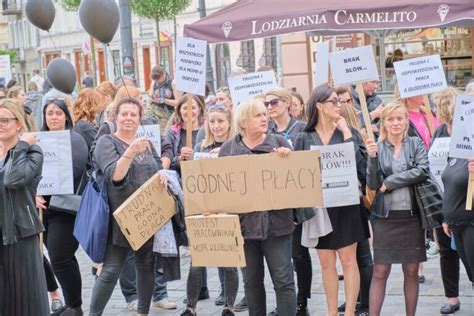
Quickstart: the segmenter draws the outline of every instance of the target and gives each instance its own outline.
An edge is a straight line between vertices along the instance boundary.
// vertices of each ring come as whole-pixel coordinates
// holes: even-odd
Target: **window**
[[[121,65],[120,50],[113,50],[112,53],[113,64],[114,74],[115,79],[121,75]]]
[[[259,66],[261,67],[266,66],[270,66],[274,69],[277,69],[276,47],[276,37],[272,37],[270,38],[265,38],[264,41],[263,53],[259,61]]]
[[[255,72],[255,57],[254,42],[255,41],[252,40],[248,41],[242,41],[241,44],[241,51],[238,59],[237,60],[237,66],[241,67],[242,68],[248,73]]]
[[[227,82],[227,78],[230,74],[231,70],[231,65],[229,47],[227,43],[223,44],[217,44],[215,49],[217,70],[216,68],[217,82],[218,87],[228,86]]]

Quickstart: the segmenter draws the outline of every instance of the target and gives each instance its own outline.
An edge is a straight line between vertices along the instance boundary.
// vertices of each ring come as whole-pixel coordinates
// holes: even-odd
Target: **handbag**
[[[56,195],[52,195],[49,204],[49,209],[56,211],[64,212],[69,214],[76,215],[81,202],[82,197],[79,193],[83,187],[87,177],[88,177],[87,172],[88,171],[84,171],[81,177],[80,182],[75,194]]]
[[[443,220],[444,219],[442,209],[442,197],[438,186],[435,181],[430,176],[428,179],[414,186],[415,196],[418,207],[420,213],[421,221],[423,229],[427,230],[442,226]]]
[[[100,184],[91,177],[83,193],[81,202],[76,216],[73,234],[92,261],[96,263],[102,262],[105,256],[109,226],[109,217],[110,219],[107,191],[107,185],[105,181]]]

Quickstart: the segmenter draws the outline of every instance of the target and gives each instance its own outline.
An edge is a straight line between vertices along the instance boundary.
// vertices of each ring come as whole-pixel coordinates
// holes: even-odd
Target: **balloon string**
[[[51,41],[55,50],[57,50],[57,48],[53,39],[53,37],[52,37],[50,32],[48,30],[48,34]]]

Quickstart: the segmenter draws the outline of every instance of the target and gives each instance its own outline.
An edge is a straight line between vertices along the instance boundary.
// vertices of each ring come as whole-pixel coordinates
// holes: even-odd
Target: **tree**
[[[68,11],[76,11],[78,8],[80,4],[81,0],[54,0],[59,3],[60,3],[62,7]]]
[[[158,48],[158,52],[160,52],[161,45],[160,38],[160,31],[159,24],[160,20],[169,19],[173,19],[177,15],[184,11],[189,4],[190,4],[191,0],[131,0],[131,7],[133,12],[138,16],[139,16],[154,20],[156,25],[157,31]]]

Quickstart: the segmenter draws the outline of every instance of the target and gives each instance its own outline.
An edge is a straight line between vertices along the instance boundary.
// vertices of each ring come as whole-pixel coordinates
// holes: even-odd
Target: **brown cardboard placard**
[[[357,83],[356,86],[356,91],[358,95],[360,101],[361,109],[365,126],[367,132],[368,138],[375,141],[374,132],[373,134],[372,124],[369,113],[367,105],[366,98],[363,88],[363,84],[361,83]]]
[[[194,215],[204,213],[242,213],[304,207],[323,207],[319,151],[292,151],[287,159],[279,157],[276,153],[256,155],[246,155],[194,161],[181,162],[183,188],[185,196],[185,209],[186,215]]]
[[[185,218],[191,256],[191,261],[193,266],[202,267],[246,267],[246,262],[243,247],[244,242],[241,231],[239,217],[238,215],[220,214],[206,215],[208,216],[201,215],[193,216],[189,216]]]
[[[126,200],[113,214],[114,217],[119,225],[122,232],[130,244],[133,250],[137,250],[157,232],[167,221],[173,217],[176,212],[176,207],[174,199],[165,187],[160,182],[159,173],[156,173]]]
[[[470,172],[469,175],[468,182],[468,186],[466,202],[466,210],[472,211],[473,209],[474,191],[474,172]]]

